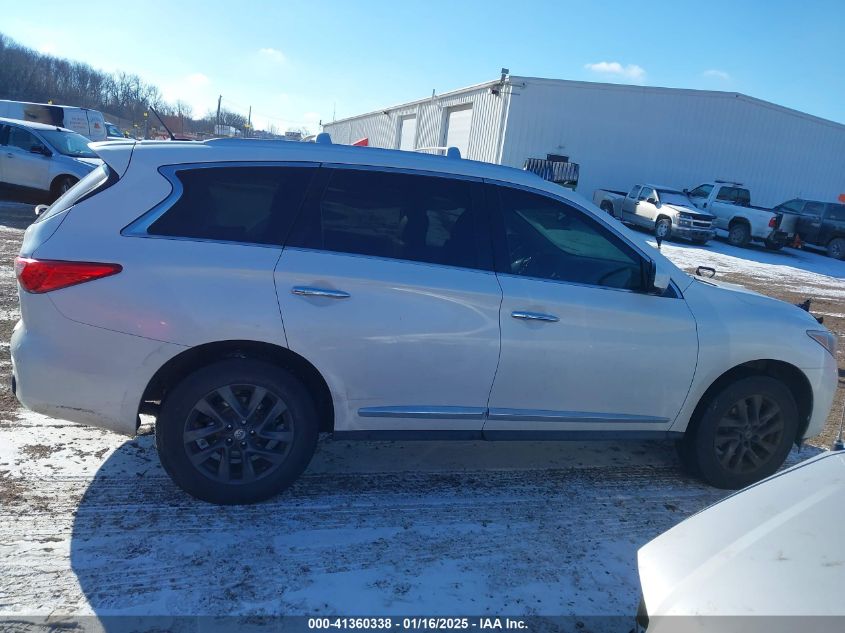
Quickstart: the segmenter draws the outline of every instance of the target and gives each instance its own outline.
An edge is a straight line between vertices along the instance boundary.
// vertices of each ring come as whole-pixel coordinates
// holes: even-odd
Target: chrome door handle
[[[511,315],[514,318],[526,320],[533,320],[551,322],[556,322],[560,320],[557,316],[549,314],[524,311],[513,311]]]
[[[352,295],[344,291],[303,286],[296,286],[291,289],[292,294],[302,296],[315,296],[339,299],[348,298]]]

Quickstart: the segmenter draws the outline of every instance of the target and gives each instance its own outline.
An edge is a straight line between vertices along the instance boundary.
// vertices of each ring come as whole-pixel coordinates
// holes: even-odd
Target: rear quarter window
[[[148,227],[147,232],[152,235],[245,243],[281,245],[289,228],[298,212],[315,171],[312,167],[238,166],[234,167],[209,167],[178,170],[175,175],[183,189],[179,199]]]

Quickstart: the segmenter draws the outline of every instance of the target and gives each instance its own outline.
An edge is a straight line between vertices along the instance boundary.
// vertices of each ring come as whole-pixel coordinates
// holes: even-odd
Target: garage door
[[[457,147],[460,151],[463,157],[467,156],[470,132],[472,113],[472,106],[463,106],[461,107],[448,110],[447,117],[447,125],[445,146],[450,147]]]
[[[415,148],[415,144],[417,124],[415,115],[401,118],[400,121],[400,136],[399,149],[402,150],[413,151]]]

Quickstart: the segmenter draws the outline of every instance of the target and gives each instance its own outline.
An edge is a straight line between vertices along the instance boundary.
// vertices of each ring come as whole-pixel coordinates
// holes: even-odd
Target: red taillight
[[[769,221],[768,226],[771,228],[777,228],[778,224],[777,220],[778,220],[777,216],[773,216]]]
[[[38,260],[30,258],[17,257],[15,261],[15,270],[17,278],[23,289],[31,293],[44,293],[116,274],[122,271],[122,266],[117,264],[88,262],[45,260]]]

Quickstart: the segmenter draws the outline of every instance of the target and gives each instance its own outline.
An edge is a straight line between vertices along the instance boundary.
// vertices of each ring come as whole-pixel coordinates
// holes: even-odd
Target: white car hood
[[[660,616],[817,615],[845,615],[845,543],[842,532],[845,521],[845,452],[823,454],[735,494],[683,522],[641,548],[638,554],[639,570],[644,599],[650,620],[649,631],[678,630],[679,618],[667,618],[661,622]],[[685,619],[684,630],[710,630],[701,618]],[[748,618],[734,620],[738,626],[748,626]],[[733,629],[721,620],[722,630]]]

